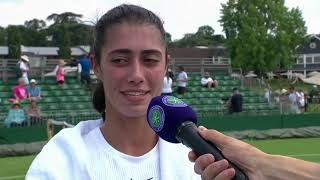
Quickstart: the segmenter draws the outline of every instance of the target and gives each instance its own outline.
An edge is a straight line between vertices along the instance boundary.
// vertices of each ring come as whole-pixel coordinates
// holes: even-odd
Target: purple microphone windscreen
[[[181,100],[173,96],[157,96],[152,99],[149,105],[147,113],[147,119],[150,127],[163,139],[169,142],[174,143],[178,143],[180,142],[176,139],[177,129],[183,122],[187,121],[191,121],[197,124],[197,118],[195,112],[185,103]]]

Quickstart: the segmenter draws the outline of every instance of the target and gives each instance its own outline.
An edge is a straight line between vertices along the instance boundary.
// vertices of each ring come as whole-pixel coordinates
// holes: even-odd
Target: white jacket
[[[91,152],[93,147],[89,144],[84,142],[84,136],[97,127],[101,126],[103,122],[101,120],[94,120],[81,122],[73,128],[63,129],[57,134],[44,146],[42,150],[33,161],[26,175],[26,180],[72,180],[94,180],[99,179],[104,180],[108,179],[108,174],[101,169],[108,168],[108,164],[101,161],[93,160],[95,156],[91,154],[89,150],[91,147]],[[181,144],[174,144],[167,142],[160,138],[159,139],[160,174],[162,180],[174,180],[178,179],[189,180],[200,179],[200,177],[194,173],[193,163],[189,162],[188,157],[188,153],[190,150]]]

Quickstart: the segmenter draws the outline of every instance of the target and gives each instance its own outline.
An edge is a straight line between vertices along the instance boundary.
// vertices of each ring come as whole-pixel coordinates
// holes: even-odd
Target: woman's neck
[[[104,137],[110,145],[119,151],[129,155],[136,156],[140,156],[150,151],[156,144],[158,140],[157,136],[154,132],[149,126],[147,122],[146,117],[135,118],[131,118],[122,116],[118,113],[114,113],[106,112],[106,121],[101,128],[102,133]]]

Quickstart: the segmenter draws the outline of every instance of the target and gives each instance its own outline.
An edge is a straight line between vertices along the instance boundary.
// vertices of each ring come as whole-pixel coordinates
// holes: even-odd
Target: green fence
[[[23,143],[27,143],[39,141],[43,141],[47,139],[47,134],[46,125],[38,125],[36,126],[21,127],[11,128],[7,128],[1,127],[0,130],[0,144],[8,144]]]
[[[202,117],[199,120],[199,124],[211,129],[216,129],[220,131],[231,131],[254,130],[281,129],[284,128],[297,128],[313,126],[320,126],[320,114],[303,114],[299,115],[280,115],[258,116],[233,116],[229,115],[225,116],[210,117],[206,118]],[[25,127],[8,128],[0,127],[0,144],[5,144],[26,143],[38,141],[42,141],[47,140],[47,135],[46,124],[42,125],[33,126]],[[61,130],[57,126],[54,131]]]
[[[199,120],[199,124],[211,129],[215,129],[221,131],[237,131],[254,129],[257,130],[275,129],[290,128],[296,128],[312,126],[320,126],[320,114],[310,114],[288,115],[282,115],[278,115],[256,116],[244,116],[238,115],[240,116],[232,115],[234,116],[228,115],[224,116],[210,117],[206,118],[204,117]]]

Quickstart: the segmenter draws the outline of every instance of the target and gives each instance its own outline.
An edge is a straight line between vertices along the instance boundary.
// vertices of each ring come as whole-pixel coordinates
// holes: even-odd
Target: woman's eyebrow
[[[146,55],[150,54],[154,54],[160,56],[162,55],[161,51],[160,51],[156,49],[147,49],[145,50],[144,51],[143,49],[142,54],[146,54]]]
[[[129,54],[133,52],[129,49],[116,49],[114,50],[113,50],[108,53],[109,55],[116,54]]]

